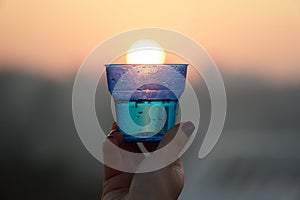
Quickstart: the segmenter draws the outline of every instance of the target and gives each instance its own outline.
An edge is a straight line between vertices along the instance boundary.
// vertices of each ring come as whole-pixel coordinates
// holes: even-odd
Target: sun
[[[166,54],[162,47],[156,42],[152,40],[148,40],[144,39],[146,40],[140,40],[134,43],[129,49],[126,56],[126,63],[129,64],[162,64],[164,63],[166,58]]]

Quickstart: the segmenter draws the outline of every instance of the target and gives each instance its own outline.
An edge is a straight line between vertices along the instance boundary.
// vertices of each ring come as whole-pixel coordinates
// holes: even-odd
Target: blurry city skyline
[[[206,86],[193,67],[189,67],[188,78],[198,96],[201,118],[197,136],[188,150],[182,157],[185,169],[185,186],[179,199],[198,199],[251,200],[255,199],[272,200],[299,200],[300,170],[300,134],[300,106],[300,0],[261,0],[244,1],[236,0],[218,1],[214,0],[164,1],[155,0],[149,1],[130,0],[126,1],[85,1],[73,0],[31,1],[0,0],[0,138],[0,198],[4,200],[21,199],[69,199],[78,200],[100,199],[102,191],[102,182],[103,166],[90,155],[78,137],[72,115],[72,90],[76,72],[87,55],[100,43],[121,32],[144,27],[158,27],[175,30],[192,38],[204,47],[218,66],[223,77],[227,96],[227,115],[222,135],[212,152],[203,160],[198,159],[197,154],[210,120],[211,110],[211,100]],[[95,97],[97,116],[104,131],[109,133],[113,120],[111,108],[111,97],[108,91],[104,72],[99,82]],[[166,63],[187,62],[177,56],[168,53]],[[124,55],[120,57],[115,62],[124,63]]]

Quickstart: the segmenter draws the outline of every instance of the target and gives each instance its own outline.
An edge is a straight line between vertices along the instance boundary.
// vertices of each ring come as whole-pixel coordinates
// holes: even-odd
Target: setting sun
[[[155,41],[149,40],[141,40],[136,42],[129,48],[129,49],[126,56],[126,63],[129,64],[162,64],[165,62],[166,54],[162,47],[157,43]]]

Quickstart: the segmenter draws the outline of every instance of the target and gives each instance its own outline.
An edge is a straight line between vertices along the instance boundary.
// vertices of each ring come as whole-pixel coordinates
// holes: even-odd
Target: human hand
[[[184,172],[182,163],[180,158],[168,166],[156,171],[145,173],[129,173],[116,170],[107,166],[104,169],[104,178],[102,200],[141,200],[139,199],[148,200],[156,199],[154,200],[173,200],[178,198],[183,188],[184,182]],[[150,153],[166,145],[173,139],[176,134],[180,134],[175,139],[177,150],[174,151],[175,154],[178,154],[186,144],[193,132],[195,128],[192,122],[187,122],[178,124],[168,131],[160,143],[143,143],[144,146]],[[103,146],[104,161],[105,163],[105,158],[111,154],[111,149],[106,148],[108,142],[111,142],[122,149],[133,152],[141,152],[137,143],[125,143],[122,139],[122,134],[118,131],[118,127],[114,123],[111,133],[107,138]]]

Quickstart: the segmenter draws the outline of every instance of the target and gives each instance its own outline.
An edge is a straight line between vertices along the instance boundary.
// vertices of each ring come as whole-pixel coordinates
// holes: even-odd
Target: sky
[[[252,74],[276,80],[299,80],[300,72],[300,0],[254,0],[250,1],[236,0],[184,0],[163,0],[142,1],[138,0],[117,1],[111,0],[93,0],[89,1],[69,0],[62,1],[58,0],[46,1],[32,0],[28,1],[22,0],[0,0],[0,58],[1,68],[14,67],[19,70],[30,70],[53,76],[62,76],[75,73],[81,63],[91,50],[100,43],[116,34],[133,29],[145,27],[158,27],[172,29],[187,35],[195,40],[205,48],[220,68],[234,74]]]

